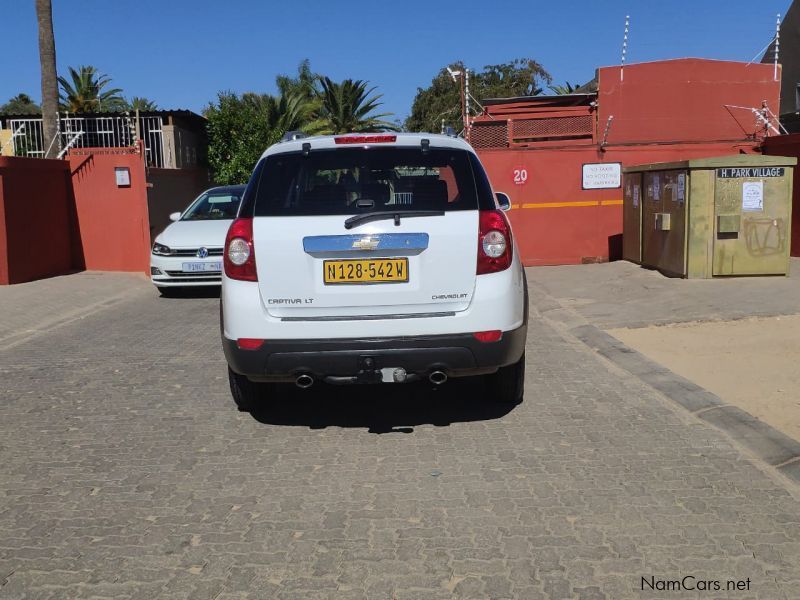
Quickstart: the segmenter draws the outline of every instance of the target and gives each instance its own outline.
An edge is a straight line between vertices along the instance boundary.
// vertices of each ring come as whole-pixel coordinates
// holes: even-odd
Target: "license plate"
[[[409,282],[408,258],[393,258],[391,259],[363,259],[341,260],[325,260],[323,266],[324,284],[357,284]]]
[[[187,263],[182,263],[182,272],[220,272],[222,266],[221,262],[189,262]]]

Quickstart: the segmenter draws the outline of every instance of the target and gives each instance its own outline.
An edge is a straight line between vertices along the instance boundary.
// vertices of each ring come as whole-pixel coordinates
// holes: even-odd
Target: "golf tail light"
[[[252,228],[253,218],[238,218],[232,224],[227,233],[223,260],[225,275],[231,279],[246,281],[257,281],[256,267]]]
[[[477,266],[477,275],[502,271],[510,267],[513,255],[513,247],[511,227],[504,212],[499,210],[479,211],[478,255]]]

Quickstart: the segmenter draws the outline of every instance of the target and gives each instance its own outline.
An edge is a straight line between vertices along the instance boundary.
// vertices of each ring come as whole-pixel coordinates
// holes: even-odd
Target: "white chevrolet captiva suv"
[[[510,207],[506,194],[494,195],[481,163],[472,148],[460,138],[429,134],[354,134],[310,138],[296,134],[266,150],[255,167],[224,245],[221,303],[221,328],[232,396],[241,410],[251,410],[267,399],[275,383],[290,382],[304,389],[319,381],[329,384],[405,383],[424,380],[440,386],[452,377],[484,375],[489,399],[513,404],[522,401],[528,309],[525,276],[505,211]]]

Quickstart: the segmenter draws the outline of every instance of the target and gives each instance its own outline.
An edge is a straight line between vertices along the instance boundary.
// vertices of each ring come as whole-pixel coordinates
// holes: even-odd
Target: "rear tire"
[[[233,399],[236,404],[239,411],[248,412],[256,408],[264,399],[269,389],[269,385],[264,383],[257,383],[250,381],[246,376],[233,372],[229,366],[228,371],[230,388]]]
[[[516,363],[505,367],[501,367],[496,373],[486,376],[485,381],[489,397],[492,402],[503,404],[517,404],[523,401],[524,389],[525,367],[525,352]]]

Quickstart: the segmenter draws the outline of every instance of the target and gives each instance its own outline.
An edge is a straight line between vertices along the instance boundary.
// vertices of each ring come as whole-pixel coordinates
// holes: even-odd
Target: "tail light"
[[[223,260],[225,274],[228,278],[246,281],[257,281],[256,267],[252,228],[252,218],[238,218],[231,224],[226,237]]]
[[[513,243],[510,225],[504,212],[499,210],[479,211],[479,225],[477,275],[504,271],[511,265],[513,254]]]

